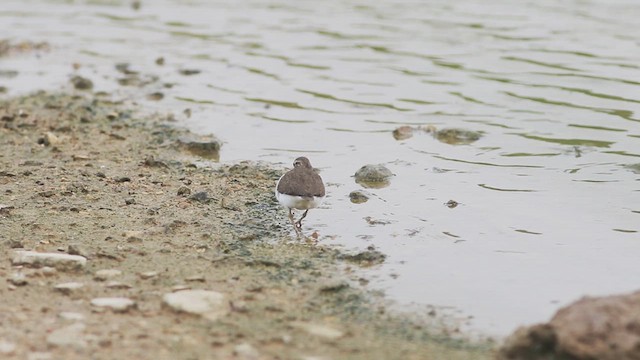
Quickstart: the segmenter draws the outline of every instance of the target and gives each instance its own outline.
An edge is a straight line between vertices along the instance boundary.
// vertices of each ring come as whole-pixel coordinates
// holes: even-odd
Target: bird
[[[281,176],[276,184],[275,193],[276,198],[280,204],[289,210],[289,218],[298,237],[302,235],[302,221],[307,215],[309,209],[318,207],[322,202],[325,196],[325,189],[323,181],[320,175],[316,173],[307,157],[297,157],[293,163],[293,169]],[[293,209],[301,210],[305,210],[301,218],[296,222],[294,218]]]

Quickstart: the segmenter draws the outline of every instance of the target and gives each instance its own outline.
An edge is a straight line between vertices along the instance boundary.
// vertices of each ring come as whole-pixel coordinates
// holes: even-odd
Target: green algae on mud
[[[9,281],[0,289],[4,310],[0,340],[15,345],[14,356],[24,358],[33,353],[50,353],[53,358],[164,358],[230,358],[248,351],[260,359],[318,357],[340,359],[490,359],[490,344],[458,341],[427,323],[386,312],[383,303],[339,269],[345,264],[356,266],[373,255],[384,262],[384,254],[349,255],[327,245],[292,240],[284,213],[273,197],[273,187],[282,171],[265,164],[243,162],[233,165],[210,165],[186,152],[178,143],[187,131],[167,126],[162,116],[140,117],[132,106],[111,102],[107,96],[39,93],[0,102],[0,243],[1,248],[0,274]],[[172,312],[161,303],[162,294],[189,288],[214,290],[225,295],[229,304],[228,315],[214,321]],[[12,266],[9,260],[15,249],[82,255],[88,259],[86,267],[80,273]],[[90,300],[99,297],[125,297],[135,301],[136,307],[124,313],[114,313],[93,307]],[[81,330],[64,346],[50,336],[52,332],[66,330],[70,322],[80,323]],[[55,292],[54,286],[70,282],[83,283],[82,291],[72,293]],[[95,273],[106,268],[122,271],[115,281],[101,281]],[[12,281],[19,275],[25,282]]]

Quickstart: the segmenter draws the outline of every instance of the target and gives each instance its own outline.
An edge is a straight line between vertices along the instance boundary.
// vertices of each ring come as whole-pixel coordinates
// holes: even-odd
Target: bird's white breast
[[[294,208],[300,210],[304,210],[318,207],[321,204],[324,197],[306,197],[283,194],[276,192],[276,197],[279,203],[284,206],[288,208]]]

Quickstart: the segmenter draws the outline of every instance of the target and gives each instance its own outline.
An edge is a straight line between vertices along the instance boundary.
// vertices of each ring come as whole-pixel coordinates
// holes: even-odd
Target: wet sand
[[[492,344],[460,340],[455,325],[443,326],[443,320],[436,316],[402,316],[386,312],[384,299],[368,290],[357,269],[384,261],[384,255],[372,249],[359,254],[344,253],[329,245],[292,238],[286,215],[274,199],[272,186],[285,169],[243,161],[234,165],[217,165],[187,151],[179,140],[194,135],[171,126],[163,115],[145,115],[133,105],[115,103],[105,94],[68,95],[43,92],[0,102],[0,247],[0,274],[5,280],[0,288],[3,305],[0,333],[1,358],[60,359],[188,359],[491,359]],[[190,314],[162,301],[165,295],[192,289],[215,291],[220,301],[202,314]],[[15,255],[24,250],[81,256],[87,260],[72,268],[54,262],[34,265],[20,264]],[[129,298],[130,302],[121,308],[115,303],[103,307],[97,298]]]

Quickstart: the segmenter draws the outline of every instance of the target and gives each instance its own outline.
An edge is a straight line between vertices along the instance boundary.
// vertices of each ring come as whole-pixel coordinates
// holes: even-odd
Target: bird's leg
[[[303,214],[301,218],[296,222],[296,226],[301,230],[302,226],[302,221],[306,216],[309,210],[307,209]]]
[[[295,221],[293,213],[291,208],[289,208],[289,218],[293,226],[297,236],[299,238],[301,234],[296,222]]]

